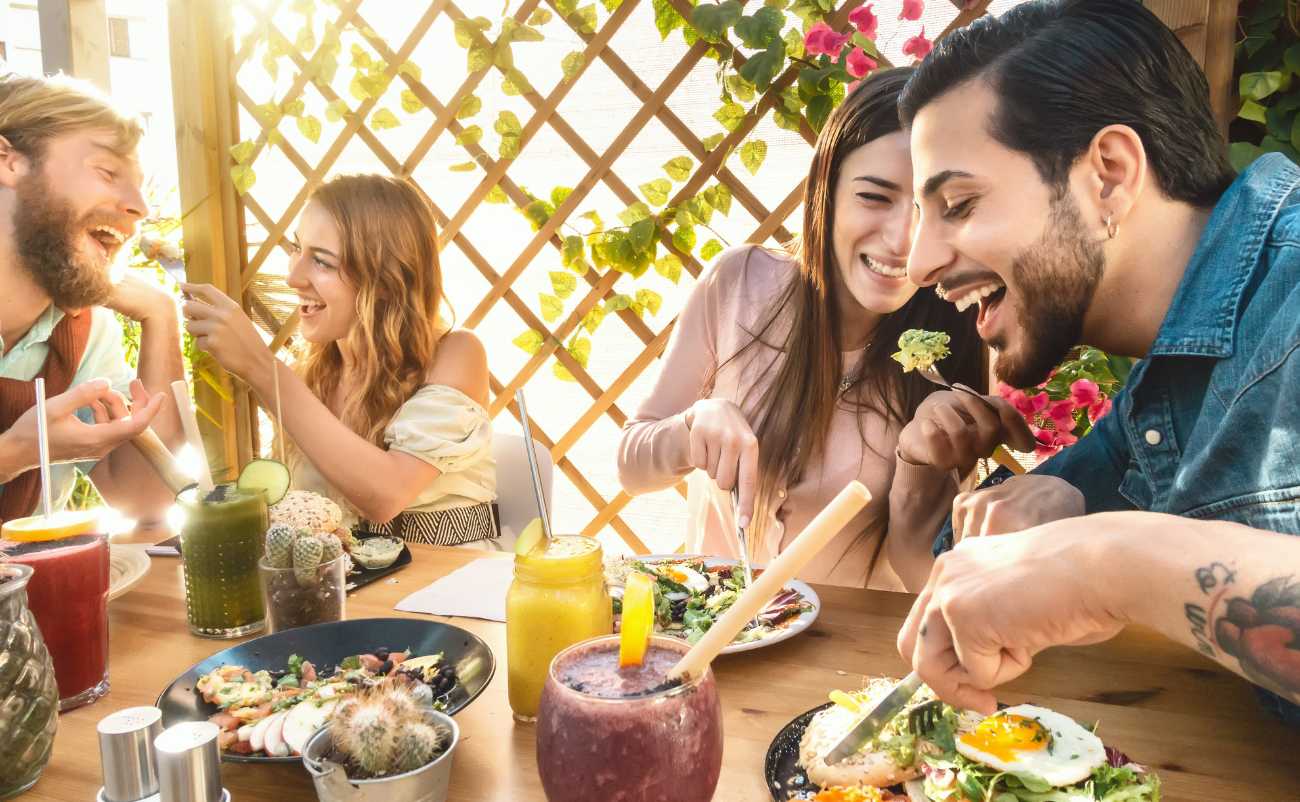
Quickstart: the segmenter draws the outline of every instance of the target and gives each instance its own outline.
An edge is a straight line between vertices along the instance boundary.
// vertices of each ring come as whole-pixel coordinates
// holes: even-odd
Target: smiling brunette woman
[[[340,502],[350,525],[363,518],[369,531],[392,532],[412,541],[449,545],[486,541],[496,536],[490,502],[495,499],[495,472],[491,452],[491,424],[487,413],[488,373],[484,348],[470,331],[451,331],[440,315],[444,300],[432,211],[411,184],[378,174],[335,177],[314,192],[299,221],[287,282],[299,295],[298,313],[307,350],[294,371],[274,357],[236,302],[209,285],[184,285],[193,299],[182,307],[198,346],[256,391],[267,409],[275,411],[278,381],[283,429],[289,437],[294,488],[318,492]]]
[[[893,568],[879,558],[886,541],[937,528],[947,514],[958,487],[952,473],[911,465],[896,458],[898,434],[933,387],[913,373],[904,375],[890,357],[902,332],[913,327],[950,333],[952,354],[944,363],[946,378],[980,388],[987,383],[972,313],[961,313],[906,278],[913,201],[908,136],[901,130],[895,105],[911,68],[884,70],[861,83],[832,115],[819,137],[806,184],[803,234],[796,256],[749,245],[727,251],[697,284],[680,317],[653,392],[624,427],[619,456],[620,480],[630,494],[666,489],[689,474],[687,552],[736,557],[735,520],[747,526],[752,561],[766,564],[788,544],[849,480],[861,480],[875,498],[800,574],[806,580],[851,586],[900,587]],[[738,486],[739,510],[733,509],[729,491]]]

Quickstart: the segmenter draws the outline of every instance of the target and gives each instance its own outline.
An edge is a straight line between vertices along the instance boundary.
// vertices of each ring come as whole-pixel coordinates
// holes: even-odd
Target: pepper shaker
[[[138,802],[142,800],[157,800],[159,787],[153,743],[162,730],[160,709],[150,706],[140,706],[116,711],[100,721],[97,726],[103,779],[104,783],[97,798],[100,802]]]
[[[161,802],[229,802],[229,792],[222,787],[220,776],[218,737],[220,730],[215,724],[206,721],[179,723],[165,730],[154,742],[157,757]]]

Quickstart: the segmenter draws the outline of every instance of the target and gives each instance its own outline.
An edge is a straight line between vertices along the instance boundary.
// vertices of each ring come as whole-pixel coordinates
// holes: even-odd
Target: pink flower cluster
[[[1053,401],[1045,390],[1040,387],[1037,393],[1031,394],[1002,383],[998,384],[997,391],[1025,418],[1038,442],[1036,453],[1040,460],[1053,455],[1065,447],[1077,442],[1081,430],[1085,431],[1111,410],[1112,402],[1091,379],[1081,378],[1071,384],[1069,397]],[[1086,413],[1088,424],[1084,426],[1080,412]]]

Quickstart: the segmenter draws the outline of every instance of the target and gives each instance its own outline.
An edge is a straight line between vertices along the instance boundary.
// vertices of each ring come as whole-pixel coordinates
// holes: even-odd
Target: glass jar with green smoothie
[[[177,496],[177,504],[185,515],[181,531],[181,549],[189,628],[196,636],[215,638],[237,638],[259,631],[264,627],[264,611],[258,566],[264,547],[264,534],[268,526],[267,494],[263,489],[243,488],[230,483],[218,485],[206,495],[195,486],[184,490]]]

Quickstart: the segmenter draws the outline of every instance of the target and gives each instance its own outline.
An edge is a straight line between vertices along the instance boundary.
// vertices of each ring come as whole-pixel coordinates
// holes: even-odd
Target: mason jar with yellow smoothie
[[[596,539],[580,536],[559,536],[541,544],[540,521],[534,521],[521,535],[516,547],[514,579],[507,596],[506,607],[508,685],[509,700],[516,720],[534,721],[551,662],[560,651],[581,641],[611,633],[613,629],[612,602],[604,584],[602,548]]]

